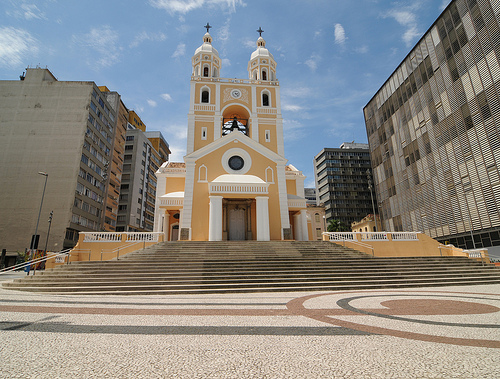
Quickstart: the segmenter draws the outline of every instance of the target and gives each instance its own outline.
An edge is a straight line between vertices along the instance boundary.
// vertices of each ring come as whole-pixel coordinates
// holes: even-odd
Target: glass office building
[[[453,0],[365,107],[364,112],[377,195],[385,231],[421,231],[443,242],[447,241],[459,247],[490,247],[500,249],[500,63],[500,0]]]

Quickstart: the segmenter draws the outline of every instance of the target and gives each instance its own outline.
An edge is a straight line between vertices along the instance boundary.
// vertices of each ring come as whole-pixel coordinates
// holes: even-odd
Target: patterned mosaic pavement
[[[495,378],[500,377],[500,285],[490,285],[372,291],[269,293],[258,294],[159,296],[107,296],[49,295],[0,290],[0,354],[3,362],[0,377],[38,377],[42,378],[89,377],[145,378],[156,377],[201,378]]]

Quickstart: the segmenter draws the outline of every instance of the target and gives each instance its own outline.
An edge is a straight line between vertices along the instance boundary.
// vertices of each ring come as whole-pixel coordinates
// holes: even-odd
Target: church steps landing
[[[482,266],[481,262],[458,257],[420,257],[376,258],[327,242],[273,242],[269,243],[255,242],[206,243],[196,242],[176,242],[159,244],[124,256],[117,260],[101,262],[77,262],[45,271],[37,271],[36,275],[3,284],[4,288],[39,292],[93,294],[167,294],[282,291],[304,291],[391,288],[464,284],[500,283],[500,270],[491,265]]]

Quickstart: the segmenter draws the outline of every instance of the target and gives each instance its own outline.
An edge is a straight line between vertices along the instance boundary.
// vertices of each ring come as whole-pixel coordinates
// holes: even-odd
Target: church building
[[[250,240],[264,241],[275,240],[309,240],[312,232],[308,226],[304,188],[305,176],[292,165],[288,165],[284,153],[283,123],[280,101],[280,90],[274,57],[268,50],[260,28],[256,51],[251,54],[248,64],[248,79],[230,79],[221,77],[221,60],[217,51],[212,45],[212,38],[207,24],[207,32],[203,37],[203,43],[193,54],[186,157],[183,162],[165,162],[157,172],[157,187],[154,231],[164,233],[164,241],[187,240],[205,241]]]

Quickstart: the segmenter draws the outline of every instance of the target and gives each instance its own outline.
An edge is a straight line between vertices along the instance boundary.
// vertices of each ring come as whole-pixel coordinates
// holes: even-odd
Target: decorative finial
[[[261,37],[262,33],[264,32],[261,28],[260,26],[259,29],[256,31],[259,33],[259,37]]]
[[[209,29],[213,27],[212,26],[211,27],[207,21],[207,25],[203,26],[207,29],[207,33],[209,33]]]

